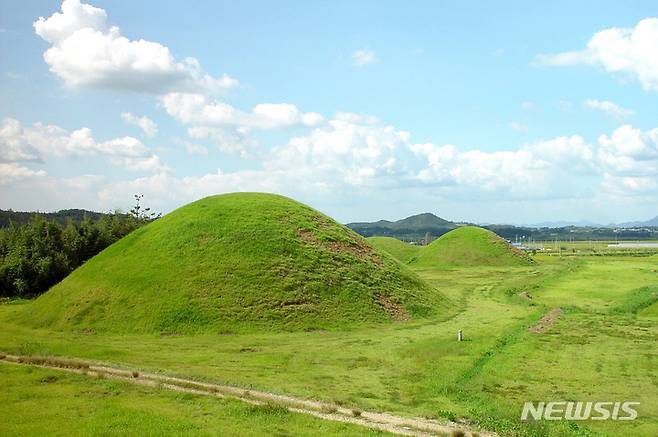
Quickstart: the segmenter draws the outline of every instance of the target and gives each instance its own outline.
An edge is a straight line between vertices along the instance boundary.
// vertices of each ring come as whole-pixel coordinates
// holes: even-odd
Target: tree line
[[[32,297],[41,294],[60,281],[84,262],[124,236],[143,225],[159,217],[148,208],[144,208],[139,204],[143,196],[135,195],[135,205],[128,214],[117,212],[95,216],[95,220],[85,217],[79,222],[69,220],[65,225],[53,220],[49,220],[40,214],[33,215],[29,222],[22,224],[11,223],[6,229],[0,229],[0,297]]]

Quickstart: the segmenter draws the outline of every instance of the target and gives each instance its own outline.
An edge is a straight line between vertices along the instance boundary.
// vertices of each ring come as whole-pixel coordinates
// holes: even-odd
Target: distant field
[[[453,311],[436,318],[383,325],[367,325],[347,331],[322,331],[289,333],[177,335],[103,335],[92,332],[54,332],[43,329],[31,329],[15,323],[13,315],[27,303],[0,305],[0,350],[13,353],[81,357],[205,380],[323,400],[350,407],[386,411],[405,416],[432,417],[441,420],[467,418],[504,435],[537,436],[606,435],[654,436],[658,421],[658,322],[656,306],[657,260],[652,257],[587,257],[540,257],[536,265],[521,267],[416,268],[416,272],[454,302]],[[520,408],[525,400],[604,399],[641,401],[640,416],[635,422],[595,421],[577,423],[557,422],[519,422]],[[557,307],[564,313],[541,333],[528,332],[544,314]],[[142,395],[137,404],[146,409],[165,401]],[[13,409],[9,414],[30,420],[31,409]],[[114,418],[105,416],[96,423],[114,427]],[[456,330],[464,331],[465,342],[455,342]],[[185,409],[185,403],[174,397],[166,401]],[[301,426],[290,434],[303,434]]]
[[[540,247],[545,249],[539,252],[543,255],[558,256],[570,256],[575,254],[599,256],[603,255],[626,256],[646,256],[654,254],[658,254],[658,247],[636,247],[610,246],[621,244],[637,245],[639,243],[645,243],[658,244],[658,240],[627,241],[621,240],[595,241],[559,241],[539,241],[526,244],[530,247]]]

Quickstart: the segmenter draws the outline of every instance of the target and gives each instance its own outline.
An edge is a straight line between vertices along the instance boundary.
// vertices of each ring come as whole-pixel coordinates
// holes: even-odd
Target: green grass
[[[658,302],[654,302],[652,305],[646,308],[639,313],[643,317],[654,318],[658,318]]]
[[[372,246],[380,250],[388,253],[401,262],[406,264],[412,261],[419,253],[423,249],[419,246],[410,244],[392,237],[370,237],[366,239]]]
[[[331,402],[357,411],[380,410],[402,415],[455,420],[465,418],[506,436],[626,436],[653,437],[658,426],[658,356],[654,351],[658,341],[657,266],[655,257],[605,256],[537,257],[533,263],[513,258],[512,265],[483,265],[474,257],[463,253],[463,248],[450,252],[450,259],[470,265],[412,262],[409,277],[421,278],[428,290],[439,289],[435,313],[400,323],[356,323],[337,330],[214,330],[167,335],[143,329],[127,333],[89,329],[87,324],[71,324],[65,331],[27,325],[24,318],[42,303],[23,301],[0,305],[0,351],[11,353],[86,358],[144,370]],[[519,418],[524,401],[577,400],[641,401],[638,420],[630,422],[603,421],[569,422],[521,422]],[[483,242],[467,234],[466,248],[495,257],[509,257],[509,247]],[[9,410],[12,423],[34,423],[34,411],[49,402],[43,397],[28,408]],[[545,314],[557,306],[564,310],[557,322],[539,334],[527,330]],[[135,409],[163,409],[159,394],[130,400]],[[275,423],[279,434],[304,435],[307,424]],[[174,434],[187,414],[157,416]],[[23,385],[8,392],[42,389],[44,396],[56,389],[23,380]],[[373,250],[389,263],[404,273],[406,268],[378,249]],[[200,433],[224,434],[221,423],[215,428],[192,428]],[[100,428],[112,421],[111,415],[94,419]],[[96,397],[100,403],[113,400],[109,393]],[[316,326],[310,318],[295,327]],[[458,329],[463,330],[464,342],[455,341]],[[211,416],[233,415],[213,412]],[[351,434],[351,429],[336,433]]]
[[[151,332],[156,333],[227,332],[335,329],[389,321],[393,318],[422,317],[444,311],[447,303],[444,296],[421,281],[418,276],[385,252],[372,248],[363,238],[319,212],[285,197],[268,194],[241,193],[209,197],[183,207],[132,233],[90,260],[37,300],[22,317],[23,323],[56,329],[91,329],[108,332]]]
[[[91,377],[53,370],[4,364],[0,364],[0,380],[4,383],[0,394],[0,435],[7,436],[43,435],[56,436],[111,436],[128,435],[151,436],[174,435],[185,436],[220,435],[224,436],[319,435],[341,436],[346,435],[363,436],[390,435],[354,425],[327,421],[277,408],[251,405],[237,401],[183,393],[152,387],[137,386],[126,382]]]
[[[482,228],[471,226],[464,226],[448,232],[421,250],[416,258],[412,261],[413,265],[420,267],[465,266],[513,266],[528,265],[533,262],[525,253],[514,248],[504,240],[491,231]]]
[[[633,262],[623,258],[610,258],[603,262],[594,261],[583,264],[586,268],[575,268],[571,274],[557,279],[547,288],[539,293],[542,303],[551,306],[559,306],[564,305],[577,307],[583,309],[603,311],[614,307],[628,299],[635,290],[646,284],[658,283],[658,276],[650,262]]]

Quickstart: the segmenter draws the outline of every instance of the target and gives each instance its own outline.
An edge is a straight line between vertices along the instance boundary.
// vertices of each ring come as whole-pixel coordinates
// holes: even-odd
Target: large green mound
[[[412,264],[419,266],[507,266],[528,265],[534,261],[524,252],[513,247],[505,240],[489,230],[473,226],[464,226],[448,232],[421,250],[419,254]]]
[[[53,328],[121,332],[237,332],[273,330],[327,329],[427,315],[446,305],[442,295],[429,287],[413,273],[386,253],[373,248],[359,235],[309,207],[282,196],[256,193],[236,193],[209,197],[184,206],[125,237],[90,260],[28,307],[22,317],[27,324]]]
[[[404,242],[396,238],[390,237],[368,237],[367,240],[373,247],[388,253],[401,262],[406,264],[412,261],[417,256],[421,249],[421,247]]]

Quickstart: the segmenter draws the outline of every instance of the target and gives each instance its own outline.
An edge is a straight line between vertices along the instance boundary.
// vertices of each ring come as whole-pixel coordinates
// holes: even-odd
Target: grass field
[[[464,418],[505,435],[625,435],[652,436],[658,424],[658,373],[656,299],[658,276],[656,259],[630,257],[540,258],[535,265],[523,267],[419,268],[415,271],[430,284],[439,288],[453,303],[453,309],[440,317],[336,331],[237,334],[213,333],[174,336],[101,334],[90,331],[71,332],[29,328],[15,322],[15,315],[30,303],[18,303],[0,306],[0,350],[15,353],[80,357],[205,380],[323,400],[346,406],[392,412],[400,415],[431,417],[443,420]],[[518,415],[525,400],[611,400],[641,400],[640,418],[632,422],[521,422]],[[554,307],[563,307],[563,315],[543,333],[537,334],[527,330]],[[455,342],[456,329],[463,329],[465,342]]]
[[[121,381],[95,378],[53,370],[4,364],[0,364],[0,379],[4,382],[0,397],[3,407],[0,413],[0,435],[101,436],[133,435],[146,436],[179,435],[184,436],[217,435],[228,436],[315,435],[337,435],[371,436],[388,434],[353,425],[321,420],[268,405],[250,405],[236,401],[175,392],[160,388],[137,386]]]
[[[613,240],[601,241],[597,240],[585,241],[539,241],[528,243],[528,246],[542,248],[541,255],[556,256],[650,256],[658,254],[658,248],[653,247],[639,248],[616,247],[616,245],[626,243],[649,243],[656,244],[658,241],[650,240],[640,241],[642,242],[634,241]]]

